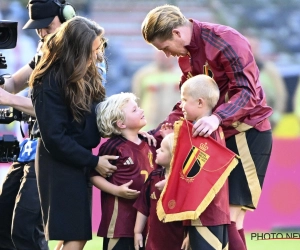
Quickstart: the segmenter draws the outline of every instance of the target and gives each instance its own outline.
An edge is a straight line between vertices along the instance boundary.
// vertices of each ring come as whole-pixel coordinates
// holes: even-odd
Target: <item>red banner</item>
[[[174,125],[174,136],[173,157],[171,163],[170,173],[157,205],[157,212],[159,219],[165,222],[185,220],[189,219],[192,220],[199,218],[199,216],[207,207],[224,184],[232,170],[237,165],[238,161],[234,153],[210,137],[192,137],[192,124],[185,120],[179,120]]]

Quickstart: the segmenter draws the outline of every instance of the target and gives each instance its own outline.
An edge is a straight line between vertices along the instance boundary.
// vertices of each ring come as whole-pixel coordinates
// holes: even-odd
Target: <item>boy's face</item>
[[[165,140],[162,140],[160,148],[156,150],[157,153],[155,161],[158,164],[162,166],[167,167],[170,165],[171,159],[172,158],[168,144],[169,143]]]
[[[196,121],[198,118],[202,117],[203,110],[201,107],[201,102],[200,104],[199,100],[195,99],[188,94],[187,91],[187,87],[184,87],[184,83],[181,89],[181,107],[183,112],[186,119],[192,121]]]
[[[129,129],[135,130],[135,129],[139,130],[147,124],[147,122],[145,118],[143,109],[142,109],[138,106],[136,102],[131,99],[123,106],[123,108],[122,109],[125,114],[125,119],[124,124],[128,130]]]

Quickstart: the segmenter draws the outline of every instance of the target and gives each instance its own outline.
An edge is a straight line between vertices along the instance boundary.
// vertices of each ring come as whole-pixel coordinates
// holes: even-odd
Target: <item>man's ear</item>
[[[119,120],[118,119],[117,123],[116,123],[119,128],[122,129],[126,128],[126,126],[123,121]]]
[[[181,34],[180,30],[175,28],[175,29],[172,30],[173,37],[174,36],[179,36],[177,37],[181,38]]]

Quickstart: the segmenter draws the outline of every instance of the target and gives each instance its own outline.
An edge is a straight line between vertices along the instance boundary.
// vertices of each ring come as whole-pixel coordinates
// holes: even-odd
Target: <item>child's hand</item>
[[[190,248],[189,235],[187,235],[182,244],[181,249],[185,250],[189,250]]]
[[[130,181],[120,186],[119,187],[117,194],[118,197],[121,197],[127,199],[136,199],[138,196],[140,192],[141,191],[134,190],[129,188],[130,185],[132,184],[133,180],[130,180]]]
[[[163,138],[167,135],[174,132],[173,125],[170,123],[164,123],[166,124],[162,124],[160,131],[160,133]]]
[[[164,180],[157,182],[155,185],[155,186],[158,190],[162,191],[166,183],[166,180]]]
[[[142,248],[143,246],[143,237],[141,233],[135,233],[134,236],[134,244],[135,250],[139,250],[141,246]]]

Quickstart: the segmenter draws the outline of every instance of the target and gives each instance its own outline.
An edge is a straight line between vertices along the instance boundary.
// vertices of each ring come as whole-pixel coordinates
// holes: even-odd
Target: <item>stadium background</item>
[[[140,25],[147,12],[156,6],[167,3],[177,5],[187,17],[195,18],[201,21],[216,22],[231,26],[235,28],[242,33],[250,28],[255,30],[261,41],[261,52],[265,58],[274,61],[285,81],[289,96],[285,115],[274,130],[274,145],[271,159],[258,209],[254,212],[248,212],[245,223],[245,230],[248,234],[248,249],[300,249],[300,240],[280,241],[253,241],[249,238],[250,232],[272,232],[270,231],[300,232],[300,159],[299,155],[300,141],[300,121],[295,118],[292,101],[300,73],[300,0],[254,0],[250,1],[244,0],[183,0],[179,1],[141,0],[115,0],[111,1],[97,0],[76,0],[70,1],[76,8],[79,14],[90,17],[105,28],[109,46],[111,47],[107,54],[109,69],[113,70],[118,62],[123,61],[118,84],[114,84],[108,80],[107,87],[110,93],[115,93],[125,90],[130,90],[130,81],[135,71],[152,60],[154,49],[143,41],[140,31]],[[0,7],[0,19],[8,19],[19,22],[19,26],[23,26],[27,16],[25,8],[27,1],[21,1],[1,0]],[[99,191],[94,190],[93,213],[93,230],[96,231],[99,224],[101,213],[99,202]],[[19,125],[11,124],[7,126],[0,125],[0,135],[7,133],[18,133]],[[4,178],[8,164],[0,164],[0,182]],[[31,37],[37,41],[34,31],[20,31]],[[2,54],[6,55],[7,51],[3,49]],[[0,70],[4,73],[14,73]],[[20,49],[17,53],[24,53]]]

